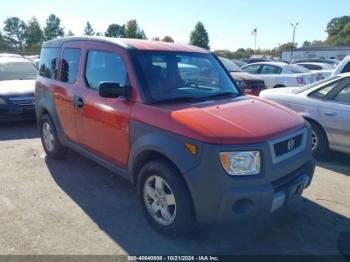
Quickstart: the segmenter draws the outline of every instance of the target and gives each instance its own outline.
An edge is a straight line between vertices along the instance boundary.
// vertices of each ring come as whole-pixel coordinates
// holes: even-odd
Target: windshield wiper
[[[240,94],[230,91],[226,91],[228,92],[223,92],[211,95],[206,98],[221,97],[230,96],[235,95],[236,97],[240,96]]]
[[[175,102],[196,102],[200,101],[201,102],[207,100],[204,98],[200,97],[184,96],[180,96],[182,97],[177,97],[169,98],[161,100],[154,101],[153,103],[158,103]]]

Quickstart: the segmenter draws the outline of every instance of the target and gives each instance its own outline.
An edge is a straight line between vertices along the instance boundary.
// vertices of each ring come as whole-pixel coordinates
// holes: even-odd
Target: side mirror
[[[108,98],[128,97],[130,93],[130,86],[120,86],[119,83],[113,82],[101,82],[99,85],[99,94],[101,97]]]

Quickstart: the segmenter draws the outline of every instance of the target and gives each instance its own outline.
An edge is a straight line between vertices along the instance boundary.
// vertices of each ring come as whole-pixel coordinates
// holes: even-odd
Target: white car
[[[304,67],[312,72],[320,74],[322,79],[329,78],[335,69],[335,66],[328,64],[324,63],[310,62],[298,62],[300,63],[296,63],[296,64]]]
[[[264,79],[265,84],[267,88],[274,88],[296,86],[301,86],[312,83],[321,79],[321,75],[316,74],[301,66],[293,64],[289,64],[282,62],[260,62],[256,63],[253,63],[242,67],[242,70],[253,74],[257,74]]]
[[[296,111],[310,123],[312,128],[312,149],[315,156],[321,155],[329,148],[337,151],[341,151],[346,153],[350,153],[350,73],[349,73],[322,80],[304,87],[292,87],[280,89],[272,89],[261,91],[260,96],[279,103]]]
[[[335,76],[343,73],[347,73],[350,72],[350,56],[346,56],[338,65],[333,72],[331,76]]]

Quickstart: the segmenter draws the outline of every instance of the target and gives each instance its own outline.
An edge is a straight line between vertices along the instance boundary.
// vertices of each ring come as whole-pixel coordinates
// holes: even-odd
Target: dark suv
[[[40,71],[36,83],[36,113],[40,128],[42,143],[48,157],[58,158],[64,156],[68,147],[77,151],[124,177],[136,186],[141,205],[148,220],[154,229],[166,234],[175,235],[189,232],[195,223],[220,223],[250,218],[259,219],[270,214],[301,194],[311,183],[314,170],[314,164],[311,153],[311,140],[310,129],[302,117],[288,109],[260,98],[246,96],[241,93],[228,73],[216,57],[206,50],[192,46],[142,40],[82,37],[69,37],[49,41],[44,44],[41,52]]]

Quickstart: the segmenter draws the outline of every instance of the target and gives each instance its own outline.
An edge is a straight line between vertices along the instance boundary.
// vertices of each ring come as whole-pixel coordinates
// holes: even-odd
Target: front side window
[[[121,86],[128,85],[129,82],[126,68],[121,56],[119,54],[105,51],[92,50],[88,52],[88,56],[85,75],[88,86],[93,89],[98,89],[101,82],[112,82],[117,83]]]
[[[69,84],[73,84],[77,79],[79,65],[81,53],[81,50],[76,48],[66,48],[63,53],[61,69],[61,81]]]
[[[342,103],[350,105],[350,84],[348,84],[345,88],[334,97],[333,100],[336,102]]]
[[[282,70],[280,67],[269,65],[264,65],[261,70],[260,74],[280,74]]]
[[[44,77],[49,78],[55,79],[57,74],[57,62],[59,50],[58,48],[42,48],[40,58],[39,71],[39,75]]]
[[[212,96],[228,94],[239,94],[239,92],[221,65],[211,54],[189,53],[167,52],[139,52],[137,55],[137,60],[143,74],[146,83],[146,93],[149,95],[152,102],[186,98],[201,99],[207,99]]]
[[[0,62],[0,81],[9,80],[18,80],[31,79],[35,79],[38,73],[38,72],[37,68],[30,62],[25,61],[21,62]]]
[[[302,66],[294,64],[290,64],[285,67],[286,71],[288,71],[294,74],[309,73],[311,72],[306,68]]]

